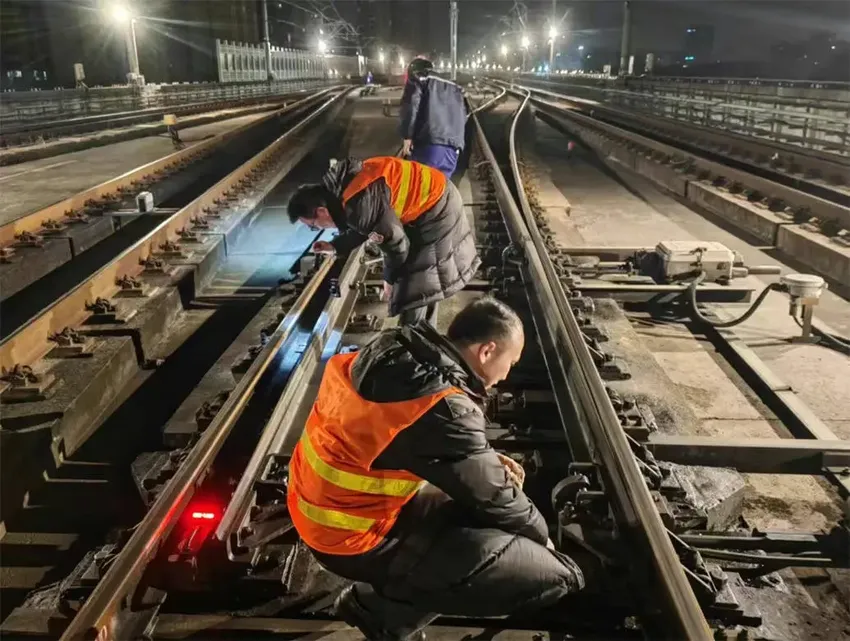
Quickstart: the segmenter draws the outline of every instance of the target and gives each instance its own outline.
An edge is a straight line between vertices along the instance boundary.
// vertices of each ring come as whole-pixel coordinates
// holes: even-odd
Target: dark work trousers
[[[399,316],[399,325],[412,325],[422,320],[427,320],[432,327],[436,328],[437,319],[438,301],[428,305],[402,311]]]
[[[454,147],[443,145],[415,143],[409,159],[416,162],[427,165],[442,172],[449,180],[456,169],[459,156],[459,150]]]
[[[439,615],[478,617],[524,615],[555,604],[568,594],[578,591],[584,584],[582,573],[569,558],[527,538],[471,522],[467,511],[430,485],[426,486],[404,509],[396,525],[379,549],[355,556],[338,556],[314,553],[317,560],[331,572],[355,581],[354,594],[361,607],[369,614],[372,629],[382,629],[388,638],[403,639],[429,624]]]

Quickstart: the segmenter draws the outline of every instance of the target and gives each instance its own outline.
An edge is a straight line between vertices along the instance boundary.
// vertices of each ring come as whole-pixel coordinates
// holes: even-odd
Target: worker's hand
[[[520,464],[508,456],[501,454],[497,454],[500,460],[505,467],[509,475],[518,488],[522,489],[525,477],[525,470]]]
[[[412,151],[412,139],[405,139],[403,142],[402,152],[402,156],[405,157],[410,155]]]
[[[331,254],[335,253],[335,249],[333,245],[329,242],[325,241],[316,241],[312,247],[312,251],[317,254]]]
[[[383,291],[381,300],[389,301],[392,293],[392,285],[384,280]]]
[[[552,538],[547,538],[546,548],[553,551],[556,551],[555,545],[551,539]]]

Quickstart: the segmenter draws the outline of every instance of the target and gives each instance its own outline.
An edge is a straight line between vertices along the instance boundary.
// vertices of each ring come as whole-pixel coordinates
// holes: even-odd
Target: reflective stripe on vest
[[[437,204],[444,193],[447,185],[445,174],[423,164],[394,157],[378,157],[363,161],[363,167],[347,186],[342,195],[343,204],[376,180],[383,178],[391,191],[391,206],[404,225],[410,223]]]
[[[396,403],[373,403],[360,397],[351,383],[350,369],[357,354],[336,355],[328,361],[316,400],[289,465],[289,487],[287,501],[291,518],[302,540],[310,547],[324,553],[344,555],[359,554],[375,547],[391,529],[405,503],[414,496],[423,483],[422,479],[406,471],[373,469],[372,464],[399,432],[408,427],[446,396],[463,392],[452,387],[433,395]]]

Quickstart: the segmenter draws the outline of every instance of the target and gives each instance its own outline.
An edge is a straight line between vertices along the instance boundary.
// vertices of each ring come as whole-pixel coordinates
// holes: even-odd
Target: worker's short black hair
[[[478,299],[468,305],[457,314],[450,325],[447,332],[447,338],[455,344],[461,346],[490,342],[500,342],[522,333],[523,329],[522,321],[513,309],[494,298],[487,296]]]
[[[408,75],[417,78],[427,78],[433,70],[433,63],[429,60],[421,56],[418,56],[412,60],[408,67]]]
[[[312,220],[315,216],[315,210],[319,207],[333,208],[337,200],[336,196],[322,184],[317,183],[313,184],[307,184],[300,186],[290,199],[288,205],[288,215],[291,222],[296,223],[300,218],[304,218]]]

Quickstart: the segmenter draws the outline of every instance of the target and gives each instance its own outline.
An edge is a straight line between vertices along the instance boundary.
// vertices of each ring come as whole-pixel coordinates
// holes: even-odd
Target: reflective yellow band
[[[318,507],[308,503],[299,497],[298,500],[298,508],[305,517],[321,525],[329,527],[360,532],[365,532],[369,530],[375,522],[373,519],[354,516],[341,512]]]
[[[301,441],[305,459],[316,474],[326,481],[344,489],[370,494],[398,497],[405,497],[415,492],[419,486],[419,482],[396,479],[376,478],[352,473],[334,468],[321,459],[314,449],[305,428]]]
[[[418,205],[421,207],[425,204],[428,199],[430,194],[431,172],[430,168],[424,168],[421,172],[421,178],[419,196],[419,201]]]
[[[399,218],[402,217],[408,196],[411,179],[411,170],[412,166],[409,161],[401,161],[402,167],[402,175],[398,191],[393,206],[395,212]]]

